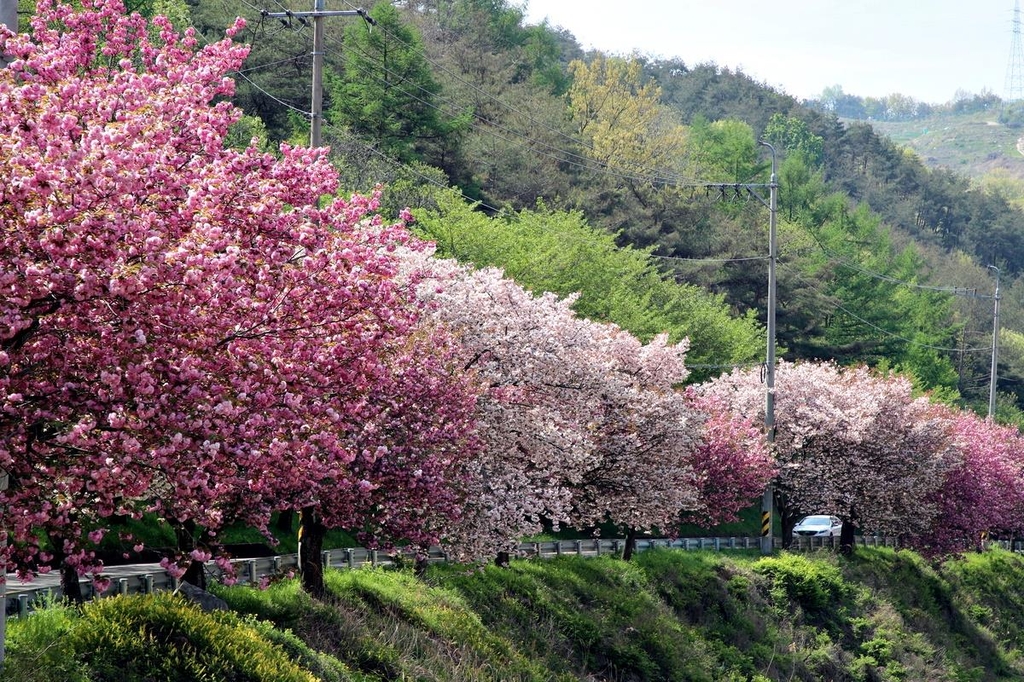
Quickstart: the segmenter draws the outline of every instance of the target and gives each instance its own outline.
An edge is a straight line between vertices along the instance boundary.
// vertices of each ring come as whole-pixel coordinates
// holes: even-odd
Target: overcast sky
[[[974,94],[986,89],[1001,97],[1007,96],[1006,83],[1013,43],[1014,0],[777,0],[773,2],[746,0],[528,0],[527,23],[536,24],[547,18],[550,24],[570,30],[585,49],[593,48],[624,55],[636,50],[655,56],[681,58],[688,66],[708,61],[735,69],[798,98],[817,98],[825,87],[839,84],[847,94],[878,97],[897,92],[934,105],[952,100],[958,88]]]

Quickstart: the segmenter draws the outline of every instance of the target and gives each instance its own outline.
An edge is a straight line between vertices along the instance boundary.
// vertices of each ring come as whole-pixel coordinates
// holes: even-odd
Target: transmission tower
[[[1024,47],[1021,40],[1021,24],[1019,4],[1019,0],[1015,0],[1012,23],[1012,44],[1007,68],[1005,86],[1005,101],[1014,102],[1024,100]]]

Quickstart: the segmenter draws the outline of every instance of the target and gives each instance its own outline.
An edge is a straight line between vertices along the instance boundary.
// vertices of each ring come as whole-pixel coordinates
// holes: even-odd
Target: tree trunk
[[[48,541],[53,550],[53,556],[52,565],[57,566],[60,573],[61,587],[64,599],[76,604],[84,603],[84,597],[81,587],[77,569],[67,564],[65,554],[63,550],[64,544],[64,539],[48,534]]]
[[[322,600],[326,595],[324,580],[322,558],[323,544],[326,533],[326,528],[323,524],[314,506],[302,508],[299,517],[298,546],[300,575],[303,589],[314,598]]]
[[[851,518],[844,518],[840,535],[840,553],[846,556],[852,555],[855,548],[855,533],[857,529],[856,515],[851,515]]]
[[[178,551],[187,556],[196,548],[195,533],[197,529],[195,522],[190,520],[174,526],[176,541]],[[202,563],[190,558],[189,565],[181,579],[200,589],[205,591],[207,587],[205,568]]]
[[[507,551],[498,552],[495,558],[495,565],[501,568],[508,568],[510,565],[510,555]]]
[[[76,567],[68,565],[63,559],[60,561],[61,581],[61,585],[64,599],[75,604],[81,604],[85,601]]]
[[[630,527],[627,532],[625,547],[623,551],[622,559],[625,561],[629,561],[635,552],[637,533],[637,529]]]
[[[205,567],[203,563],[193,559],[190,562],[186,571],[181,580],[190,584],[202,590],[207,590],[207,582],[206,578]]]
[[[779,516],[782,536],[782,545],[783,549],[788,549],[792,546],[793,538],[793,530],[798,520],[796,512],[786,501],[785,496],[781,495],[776,495],[774,501],[775,508]]]

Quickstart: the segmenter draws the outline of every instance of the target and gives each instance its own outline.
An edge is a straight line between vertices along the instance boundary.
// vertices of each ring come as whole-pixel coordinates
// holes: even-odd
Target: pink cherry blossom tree
[[[745,452],[735,452],[751,444],[749,425],[727,426],[728,417],[705,430],[708,402],[690,400],[678,386],[686,377],[685,344],[669,344],[663,335],[645,345],[616,326],[581,320],[570,311],[571,299],[561,301],[549,293],[535,297],[492,268],[476,270],[417,251],[406,254],[407,277],[417,282],[421,298],[430,302],[433,320],[451,330],[462,349],[463,365],[481,389],[476,412],[483,454],[466,463],[466,492],[461,519],[447,533],[448,554],[465,560],[508,555],[523,536],[542,532],[544,520],[585,528],[611,522],[631,534],[656,527],[671,532],[683,511],[711,516],[728,513],[739,497],[762,487],[774,471],[760,441]],[[719,494],[716,484],[733,490]],[[720,513],[709,509],[722,501]]]
[[[904,536],[928,528],[939,511],[932,494],[941,486],[946,471],[955,464],[956,456],[950,442],[951,424],[940,409],[925,398],[913,398],[909,381],[898,376],[876,376],[865,367],[841,368],[833,363],[780,363],[776,377],[775,412],[775,455],[780,466],[776,486],[776,504],[783,521],[783,542],[787,542],[796,519],[807,513],[829,513],[844,518],[843,544],[851,543],[855,527]],[[752,419],[763,419],[765,391],[757,370],[738,370],[703,385],[702,392],[722,400],[734,412]]]
[[[372,534],[432,533],[429,528],[411,528],[417,515],[405,513],[437,492],[440,514],[455,512],[445,486],[459,459],[472,453],[472,395],[452,364],[449,344],[441,330],[423,331],[420,304],[396,278],[395,247],[409,242],[405,229],[369,218],[377,200],[360,197],[317,204],[336,190],[336,177],[322,151],[282,147],[277,155],[224,149],[224,137],[239,113],[225,101],[233,87],[225,75],[240,66],[247,50],[226,40],[199,49],[191,30],[179,37],[161,17],[153,21],[155,40],[139,15],[126,15],[118,2],[85,2],[82,10],[40,2],[31,36],[0,36],[0,50],[14,59],[0,77],[0,165],[7,180],[0,188],[0,289],[0,466],[12,473],[11,488],[0,496],[7,545],[2,563],[30,574],[55,553],[68,579],[101,569],[90,548],[102,538],[109,518],[153,512],[181,527],[197,526],[211,538],[226,523],[243,522],[264,530],[274,510],[299,509],[328,523],[360,526]],[[190,557],[209,557],[200,547]]]
[[[593,453],[589,465],[573,488],[571,522],[578,528],[595,527],[607,522],[625,530],[627,538],[624,558],[629,560],[638,534],[656,529],[671,533],[678,523],[682,510],[696,510],[701,504],[692,458],[697,444],[701,427],[682,391],[676,388],[688,374],[684,363],[687,343],[669,344],[666,336],[658,336],[647,345],[612,324],[591,326],[596,366],[604,369],[597,382],[592,430]]]
[[[459,344],[459,364],[479,390],[475,416],[482,450],[478,456],[463,462],[463,499],[459,521],[449,525],[443,543],[450,556],[461,561],[504,556],[513,551],[523,536],[542,531],[545,518],[557,524],[568,520],[572,491],[592,456],[590,425],[593,419],[591,400],[601,368],[596,366],[589,323],[576,317],[570,308],[571,300],[560,300],[550,293],[535,297],[493,268],[475,270],[448,260],[434,259],[426,252],[406,251],[407,276],[417,284],[420,298],[429,306],[432,323],[449,329]]]
[[[908,542],[924,553],[936,556],[955,554],[978,547],[983,532],[999,533],[1012,536],[1024,534],[1024,440],[1016,428],[998,425],[971,412],[949,410],[948,418],[953,425],[953,445],[960,457],[954,466],[946,471],[941,487],[930,495],[930,501],[940,511],[929,528],[908,538]]]
[[[691,386],[685,394],[696,420],[701,426],[698,442],[691,463],[697,475],[696,484],[701,504],[698,509],[685,512],[683,516],[685,521],[708,527],[737,520],[739,512],[747,507],[762,494],[768,484],[777,474],[776,463],[768,447],[763,430],[748,417],[732,414],[721,399],[711,395],[703,395]]]

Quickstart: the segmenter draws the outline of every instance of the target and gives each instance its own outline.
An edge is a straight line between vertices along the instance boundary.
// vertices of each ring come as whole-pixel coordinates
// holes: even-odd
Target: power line
[[[661,184],[680,186],[679,178],[668,178],[621,173],[604,163],[600,168],[588,164],[594,160],[586,159],[588,165],[573,162],[572,158],[585,158],[573,152],[540,142],[540,145],[569,158],[542,153],[561,162],[607,173],[622,178]],[[981,352],[989,349],[969,349],[947,348],[921,343],[886,330],[859,316],[837,302],[835,307],[852,318],[886,336],[920,347],[946,352]],[[901,285],[949,293],[966,294],[967,290],[962,288],[932,287],[904,281],[863,268],[837,258],[833,261],[840,265],[882,280]],[[745,192],[764,203],[764,199],[755,193],[755,189],[765,187],[760,184],[726,183],[706,183],[692,182],[681,186],[686,186],[719,190],[723,199],[729,190],[739,197]],[[346,131],[346,136],[390,164],[412,173],[429,183],[443,188],[447,186],[390,157],[379,150],[365,143]],[[698,259],[667,256],[653,256],[658,259],[697,262],[735,262],[769,260],[765,257]],[[438,105],[415,94],[375,73],[368,74],[395,88],[410,98],[436,110],[445,113]],[[278,98],[256,84],[240,70],[238,74],[259,90],[278,103],[307,116],[311,116],[311,112],[306,112]],[[494,123],[474,114],[476,120],[532,143],[539,142],[519,132]],[[458,79],[506,107],[502,101],[462,80]],[[486,132],[506,141],[513,142],[510,138],[495,134],[492,129],[484,128]],[[381,68],[386,74],[400,76],[382,63]],[[368,60],[373,61],[377,58],[360,50],[355,50]],[[435,93],[429,92],[421,86],[414,84],[421,92],[433,97]],[[388,34],[399,43],[409,45],[393,34]],[[512,107],[507,107],[510,111],[523,113]],[[295,59],[287,59],[276,63],[291,62]],[[827,255],[832,255],[818,242]],[[495,207],[487,207],[496,211]],[[448,103],[454,104],[449,98]]]
[[[268,91],[250,79],[246,73],[240,71],[235,73],[240,76],[246,81],[255,89],[282,106],[301,114],[307,118],[311,118],[311,112],[281,99]]]
[[[637,181],[657,186],[686,186],[686,180],[665,176],[637,174],[556,146],[486,118],[477,113],[473,113],[474,122],[469,124],[474,128],[497,139],[514,144],[525,142],[525,147],[534,152],[560,163],[626,180]],[[370,71],[368,67],[363,69],[363,73],[373,78],[421,104],[447,116],[458,117],[462,112],[446,110],[432,100],[438,98],[436,94],[415,83],[411,84],[425,95],[429,95],[432,99],[427,99],[404,88],[402,84],[387,80],[384,76]],[[341,46],[372,61],[377,57],[352,46]],[[401,77],[401,75],[380,63],[383,73]],[[454,107],[459,105],[451,99],[443,96],[439,99]]]
[[[961,353],[976,352],[983,352],[987,353],[991,352],[991,347],[977,348],[956,348],[942,347],[919,342],[883,328],[861,317],[839,302],[833,302],[834,307],[847,315],[851,318],[889,338],[901,341],[913,346],[943,352]],[[809,281],[802,274],[786,264],[781,265],[795,273],[796,278],[803,282],[805,286],[812,289],[822,295],[827,296],[816,283]]]
[[[348,130],[325,121],[324,125],[329,129],[340,133],[350,140],[394,167],[401,169],[419,178],[427,183],[442,189],[457,191],[460,196],[468,202],[480,206],[493,213],[500,213],[501,209],[497,208],[463,193],[459,189],[443,183],[390,156],[363,140],[357,137]]]
[[[896,284],[901,286],[950,294],[958,296],[977,298],[993,298],[989,296],[976,294],[976,290],[965,287],[943,287],[924,285],[913,282],[902,280],[880,273],[869,270],[846,260],[833,255],[822,245],[823,251],[832,263],[861,273],[878,280]]]
[[[766,261],[770,259],[770,256],[745,257],[727,258],[700,258],[684,257],[650,254],[651,257],[663,260],[674,261],[702,263],[727,263],[738,262],[761,261]]]

